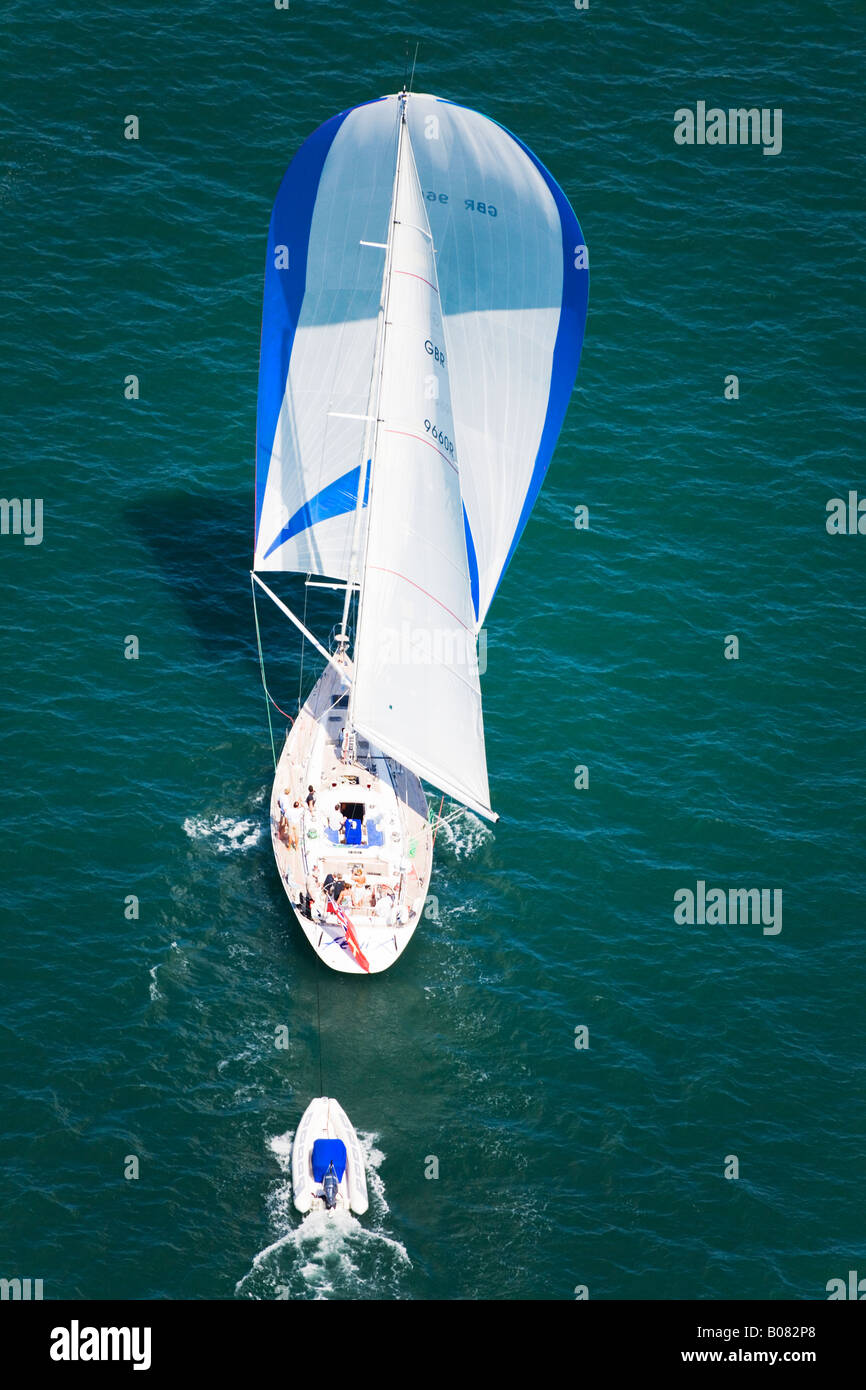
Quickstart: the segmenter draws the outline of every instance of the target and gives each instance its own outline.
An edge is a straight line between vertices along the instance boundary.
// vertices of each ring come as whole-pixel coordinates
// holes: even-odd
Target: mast
[[[350,561],[340,630],[337,634],[339,649],[344,652],[348,645],[348,619],[353,589],[358,580],[360,539],[365,497],[369,478],[370,503],[372,496],[372,475],[377,443],[389,295],[390,291],[393,244],[393,230],[395,221],[403,139],[406,126],[406,86],[400,94],[400,119],[397,152],[388,230],[379,312],[379,323],[371,377],[371,390],[372,410],[369,414],[365,434],[363,456],[359,472],[359,485],[356,501]],[[351,729],[352,705],[351,697],[346,728]],[[363,582],[359,596],[359,615],[363,592]]]

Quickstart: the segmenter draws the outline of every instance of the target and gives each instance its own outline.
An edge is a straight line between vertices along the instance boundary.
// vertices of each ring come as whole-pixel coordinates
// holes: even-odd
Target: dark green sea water
[[[866,486],[863,462],[863,7],[839,0],[733,3],[537,0],[505,6],[293,0],[288,14],[263,1],[48,5],[7,0],[2,17],[2,496],[44,498],[43,544],[0,535],[2,594],[0,897],[3,910],[0,1276],[43,1278],[45,1298],[271,1297],[571,1299],[578,1284],[594,1299],[824,1298],[827,1280],[866,1267],[863,1004],[866,537],[827,535],[826,500]],[[325,972],[290,919],[265,832],[270,753],[249,598],[255,406],[263,264],[270,202],[302,139],[335,111],[401,87],[406,40],[421,42],[414,86],[476,107],[525,139],[568,192],[591,251],[590,311],[578,386],[544,490],[489,617],[484,702],[496,831],[464,814],[439,837],[433,883],[441,920],[424,923],[394,970],[365,982]],[[319,1085],[318,1005],[325,1091],[339,1097],[372,1151],[372,1211],[350,1231],[300,1229],[283,1172],[292,1130]],[[697,103],[783,109],[783,151],[674,145],[674,110]],[[676,924],[673,893],[702,879],[710,886],[781,889],[784,926]],[[318,671],[274,612],[263,629],[274,697],[291,709]],[[313,589],[307,617],[326,634],[337,608]],[[141,400],[123,400],[126,374],[140,376]],[[140,141],[123,140],[127,114],[140,116]],[[723,399],[726,374],[739,374],[740,400]],[[739,661],[723,659],[726,635],[740,637]],[[589,530],[572,525],[578,503],[590,507]],[[140,1158],[139,1180],[124,1179],[126,1155]],[[136,634],[141,657],[124,660],[124,638]],[[575,765],[589,766],[589,788],[575,790]],[[739,1157],[739,1180],[725,1180],[726,1155]]]

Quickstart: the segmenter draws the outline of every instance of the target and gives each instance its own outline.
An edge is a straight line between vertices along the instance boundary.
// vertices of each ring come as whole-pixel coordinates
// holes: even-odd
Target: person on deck
[[[306,915],[312,919],[316,917],[323,909],[323,897],[322,886],[319,880],[319,870],[315,866],[306,879]]]
[[[306,805],[308,810],[311,814],[314,813],[316,804],[316,795],[313,786],[309,784],[306,800]]]
[[[393,898],[387,885],[382,883],[379,888],[375,908],[375,913],[376,917],[384,921],[388,920],[391,914],[393,907]]]
[[[281,839],[285,839],[287,833],[289,820],[289,812],[291,808],[291,791],[290,787],[286,787],[283,792],[278,797],[277,803],[279,815],[278,834]]]
[[[336,831],[339,837],[344,829],[345,823],[345,818],[342,812],[340,805],[336,804],[333,810],[328,817],[328,826],[332,831]]]
[[[360,865],[354,865],[352,872],[352,890],[351,897],[352,905],[356,910],[365,907],[368,903],[369,896],[366,886],[366,876],[363,869]]]
[[[326,877],[323,884],[324,892],[335,901],[339,902],[340,896],[348,887],[345,881],[337,874],[329,872]]]
[[[303,814],[300,801],[296,799],[286,813],[287,831],[287,842],[290,849],[297,850],[299,841],[299,832]]]

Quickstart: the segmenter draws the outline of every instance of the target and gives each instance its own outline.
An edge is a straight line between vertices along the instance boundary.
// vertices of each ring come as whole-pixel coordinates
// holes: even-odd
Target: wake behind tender
[[[301,1120],[292,1148],[292,1183],[294,1204],[299,1211],[306,1213],[312,1210],[350,1210],[361,1216],[369,1208],[363,1152],[355,1130],[339,1103],[334,1098],[318,1097],[311,1101]]]

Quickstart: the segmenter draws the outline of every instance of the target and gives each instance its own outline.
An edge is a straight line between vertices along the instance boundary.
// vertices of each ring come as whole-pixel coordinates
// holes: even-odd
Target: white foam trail
[[[150,968],[149,972],[151,979],[151,983],[149,987],[150,998],[152,1002],[164,999],[165,997],[159,989],[157,979],[157,974],[163,962],[160,962]],[[180,952],[176,941],[172,941],[170,949]]]
[[[217,1070],[220,1072],[234,1063],[258,1063],[261,1059],[261,1053],[251,1044],[239,1053],[227,1058],[221,1060],[217,1062]]]
[[[379,1135],[375,1132],[358,1132],[358,1137],[364,1152],[367,1176],[368,1194],[371,1198],[373,1206],[378,1209],[378,1213],[382,1215],[390,1213],[390,1208],[385,1196],[385,1190],[384,1183],[378,1171],[386,1155],[376,1145]]]
[[[212,841],[214,847],[218,853],[229,853],[246,850],[257,843],[262,838],[263,830],[262,824],[250,819],[236,819],[220,815],[209,816],[186,817],[183,824],[183,830],[191,840]]]
[[[291,1155],[295,1132],[290,1130],[269,1140],[268,1146],[277,1158],[281,1169],[288,1177],[291,1173]]]
[[[489,826],[470,810],[462,808],[440,824],[437,837],[437,844],[441,842],[451,850],[458,859],[469,858],[493,836]]]

